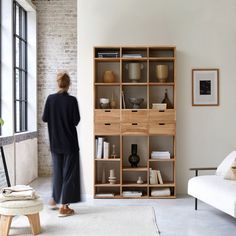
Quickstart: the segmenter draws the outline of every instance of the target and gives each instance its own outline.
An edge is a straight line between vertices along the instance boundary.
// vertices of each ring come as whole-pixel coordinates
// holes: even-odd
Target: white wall
[[[118,1],[102,0],[98,1],[94,0],[87,1],[79,0],[78,5],[78,96],[82,119],[79,130],[81,151],[82,173],[84,181],[83,192],[91,195],[93,191],[93,46],[103,45],[176,45],[177,49],[177,193],[186,193],[188,178],[194,174],[187,170],[191,167],[204,166],[217,166],[227,153],[236,148],[236,95],[235,90],[236,86],[235,71],[236,39],[236,1],[232,0],[223,1],[215,0],[180,0],[176,1],[170,0],[122,0]],[[191,96],[191,68],[220,68],[220,107],[192,107]]]

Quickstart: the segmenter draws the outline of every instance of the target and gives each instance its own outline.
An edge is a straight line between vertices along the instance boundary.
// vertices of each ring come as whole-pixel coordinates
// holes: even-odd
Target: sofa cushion
[[[236,180],[236,157],[234,161],[235,162],[233,162],[228,170],[224,176],[224,179],[232,180]]]
[[[231,167],[233,162],[235,161],[236,155],[236,151],[232,151],[231,153],[227,155],[223,161],[221,162],[216,171],[216,175],[223,176],[225,176],[228,171]]]
[[[199,176],[191,178],[188,182],[188,194],[220,210],[225,212],[234,217],[236,217],[236,181],[232,181],[224,179],[223,176],[211,175],[202,175],[204,176]]]

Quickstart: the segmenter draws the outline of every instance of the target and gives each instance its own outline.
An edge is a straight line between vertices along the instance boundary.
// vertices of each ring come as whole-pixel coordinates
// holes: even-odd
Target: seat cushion
[[[225,180],[223,176],[211,175],[202,175],[204,176],[199,176],[191,178],[188,182],[188,194],[212,206],[229,214],[234,217],[236,217],[236,181],[229,180]]]
[[[9,201],[1,202],[0,205],[0,214],[3,215],[24,215],[33,214],[37,213],[43,209],[43,203],[41,199],[36,199],[34,200],[25,200]]]

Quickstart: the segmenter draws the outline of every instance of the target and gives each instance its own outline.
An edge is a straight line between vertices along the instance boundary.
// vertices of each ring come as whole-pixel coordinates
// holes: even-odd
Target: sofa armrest
[[[198,176],[198,171],[203,170],[215,170],[218,168],[216,167],[198,167],[194,168],[190,168],[189,170],[191,171],[195,171],[195,176]]]

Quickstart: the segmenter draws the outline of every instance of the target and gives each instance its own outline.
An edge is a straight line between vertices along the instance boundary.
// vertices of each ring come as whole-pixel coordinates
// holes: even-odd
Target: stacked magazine
[[[140,191],[123,191],[122,193],[123,197],[141,197],[142,196],[142,192]]]
[[[151,158],[154,159],[170,159],[170,152],[168,151],[152,151],[151,154]]]

